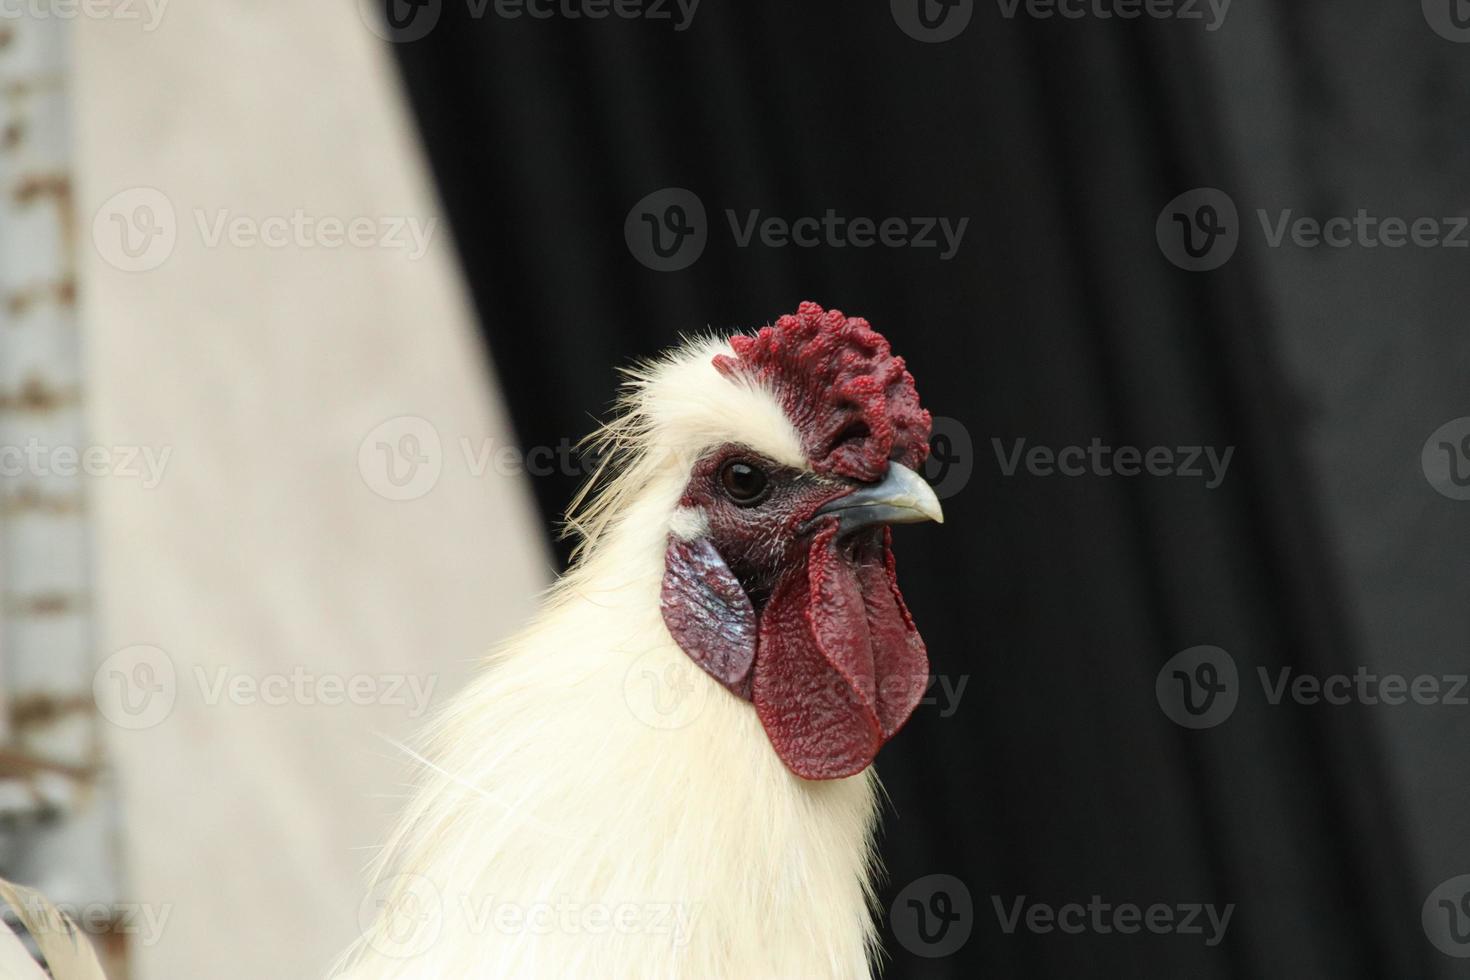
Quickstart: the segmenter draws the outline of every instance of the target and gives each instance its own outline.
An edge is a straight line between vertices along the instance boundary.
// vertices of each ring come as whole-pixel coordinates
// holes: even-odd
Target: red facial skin
[[[708,523],[708,540],[750,597],[758,612],[784,572],[788,572],[806,551],[810,538],[800,532],[818,508],[854,489],[853,483],[783,466],[739,445],[726,445],[696,464],[680,504],[700,510]],[[751,506],[733,501],[721,488],[720,473],[732,461],[748,462],[765,472],[769,486],[765,497]]]
[[[839,539],[834,515],[812,519],[817,508],[855,489],[855,483],[780,466],[741,446],[724,446],[695,467],[681,504],[704,513],[709,532],[694,541],[670,539],[663,590],[663,615],[673,637],[693,659],[739,697],[751,699],[776,752],[796,775],[810,779],[835,778],[859,773],[911,714],[928,682],[928,665],[923,645],[897,590],[886,528],[869,526]],[[767,492],[754,503],[738,503],[721,487],[720,474],[735,459],[759,467],[767,476]]]

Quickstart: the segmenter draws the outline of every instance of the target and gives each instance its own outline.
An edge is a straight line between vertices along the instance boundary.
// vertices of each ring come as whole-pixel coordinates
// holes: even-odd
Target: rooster
[[[427,775],[379,860],[363,937],[345,956],[338,975],[359,980],[422,978],[854,978],[870,976],[878,949],[873,885],[877,782],[869,764],[915,709],[929,680],[926,651],[897,588],[888,524],[943,519],[938,499],[916,471],[927,455],[931,423],[902,360],[867,322],[808,302],[755,333],[696,339],[630,371],[616,416],[595,438],[602,464],[573,504],[568,528],[581,536],[569,570],[550,590],[535,621],[490,657],[481,675],[436,720],[420,760]]]

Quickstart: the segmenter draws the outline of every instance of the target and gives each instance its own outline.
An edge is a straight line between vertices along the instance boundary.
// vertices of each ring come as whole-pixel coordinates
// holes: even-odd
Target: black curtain
[[[883,829],[886,977],[1427,977],[1431,971],[1405,835],[1366,710],[1273,706],[1243,691],[1228,720],[1195,731],[1161,711],[1155,678],[1175,653],[1204,644],[1228,651],[1246,687],[1259,670],[1351,671],[1355,647],[1303,450],[1302,413],[1284,377],[1258,257],[1246,248],[1209,272],[1179,269],[1159,245],[1155,224],[1167,202],[1191,188],[1235,186],[1204,25],[1180,20],[1075,21],[1001,15],[1004,5],[957,3],[948,16],[971,18],[958,37],[934,44],[902,5],[704,1],[683,30],[677,6],[669,19],[508,18],[451,0],[413,8],[438,22],[395,46],[487,339],[523,445],[557,447],[586,433],[610,403],[617,366],[670,345],[682,331],[758,327],[807,298],[870,319],[908,361],[944,438],[931,476],[945,485],[947,524],[896,533],[901,584],[940,677],[961,695],[924,706],[878,760],[890,798]],[[1235,447],[1224,480],[1005,472],[1018,439],[1031,446]],[[1029,903],[1233,904],[1223,942],[1198,934],[1005,929],[1021,897]],[[740,243],[750,219],[822,217],[902,218],[906,245]],[[707,243],[693,263],[668,272],[624,231],[631,214],[701,226]],[[581,478],[560,465],[532,482],[550,531]],[[931,916],[948,911],[958,948],[917,938],[913,895]],[[933,248],[911,242],[929,218],[968,221],[952,256],[936,221]]]

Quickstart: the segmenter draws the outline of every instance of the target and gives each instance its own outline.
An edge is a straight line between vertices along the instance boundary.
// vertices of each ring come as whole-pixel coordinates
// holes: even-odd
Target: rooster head
[[[886,341],[864,321],[808,302],[753,335],[736,335],[708,360],[715,370],[709,380],[751,399],[735,426],[707,425],[670,523],[660,601],[664,622],[679,647],[717,682],[752,704],[778,756],[793,773],[806,779],[828,779],[858,774],[911,715],[929,681],[926,651],[897,588],[888,525],[942,519],[939,501],[916,471],[927,455],[931,416],[919,404],[912,377]]]
[[[859,774],[914,711],[929,681],[926,651],[897,588],[888,528],[891,524],[943,519],[938,499],[916,471],[927,456],[931,418],[920,406],[912,377],[868,321],[808,302],[753,334],[690,341],[664,358],[631,370],[621,413],[602,431],[603,467],[573,506],[570,528],[583,534],[577,560],[589,591],[650,560],[661,577],[658,600],[663,623],[681,651],[735,696],[750,702],[777,755],[791,772],[806,779],[829,779]]]

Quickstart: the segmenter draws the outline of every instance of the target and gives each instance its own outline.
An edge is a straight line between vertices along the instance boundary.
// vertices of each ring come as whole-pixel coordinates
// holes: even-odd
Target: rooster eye
[[[762,470],[745,461],[735,460],[725,464],[720,473],[720,482],[727,496],[734,502],[743,506],[751,506],[764,498],[768,485],[767,476]]]

